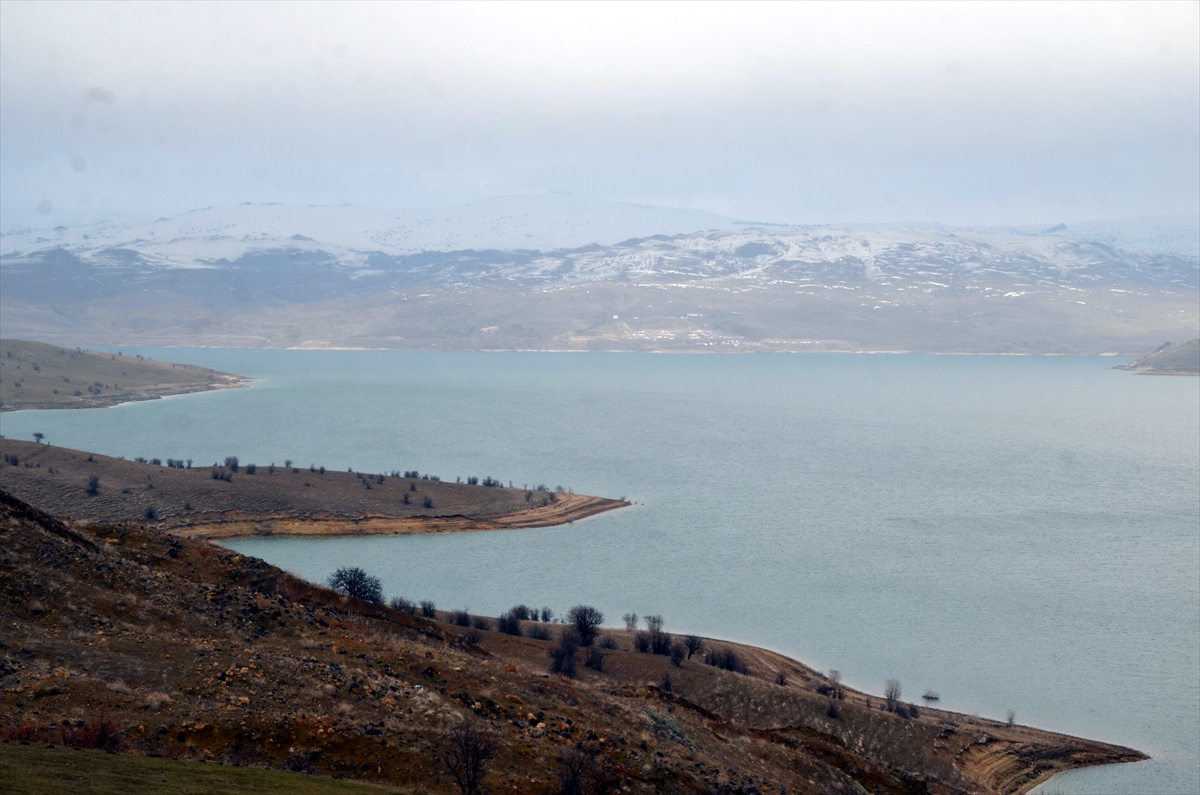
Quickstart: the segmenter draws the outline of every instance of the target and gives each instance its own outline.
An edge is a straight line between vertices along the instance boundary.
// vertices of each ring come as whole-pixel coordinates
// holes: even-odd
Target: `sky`
[[[67,3],[2,1],[0,5],[0,209],[6,227],[18,217],[66,224],[105,214],[175,215],[193,208],[263,202],[417,208],[454,206],[493,196],[558,191],[607,199],[710,210],[740,219],[792,223],[932,221],[954,224],[1058,223],[1200,210],[1200,3],[533,3]]]

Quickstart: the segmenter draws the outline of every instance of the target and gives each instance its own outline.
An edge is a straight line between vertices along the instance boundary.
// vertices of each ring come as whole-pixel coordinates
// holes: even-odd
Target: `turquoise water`
[[[998,718],[1014,708],[1019,722],[1136,747],[1154,756],[1149,762],[1079,771],[1053,780],[1050,790],[1065,793],[1195,793],[1200,785],[1200,379],[1140,377],[1107,369],[1113,359],[830,355],[769,356],[161,350],[141,353],[251,375],[257,379],[250,389],[195,395],[101,410],[0,414],[0,433],[19,438],[42,430],[51,442],[115,455],[298,463],[370,471],[418,468],[451,479],[472,474],[634,500],[638,506],[558,528],[441,537],[241,540],[229,545],[318,581],[341,565],[360,565],[381,577],[387,592],[493,615],[519,601],[563,610],[579,602],[597,605],[613,623],[623,612],[662,613],[669,629],[737,639],[776,649],[823,669],[839,668],[850,685],[877,693],[888,676],[900,679],[908,699],[935,688],[946,708]]]

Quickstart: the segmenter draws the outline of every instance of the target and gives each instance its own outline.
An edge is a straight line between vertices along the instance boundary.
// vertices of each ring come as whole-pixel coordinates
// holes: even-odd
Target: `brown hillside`
[[[749,674],[720,671],[693,658],[676,667],[665,657],[631,651],[625,633],[612,633],[620,650],[604,650],[603,673],[583,666],[576,680],[546,674],[550,641],[466,629],[433,620],[339,596],[267,565],[201,541],[131,524],[79,526],[53,518],[0,493],[0,724],[10,740],[107,747],[118,752],[307,771],[438,792],[455,791],[439,756],[449,732],[463,721],[493,737],[498,749],[486,783],[495,791],[523,793],[556,792],[564,759],[584,758],[611,792],[962,793],[1021,792],[1057,769],[1143,758],[1132,750],[925,709],[918,718],[893,715],[851,692],[831,718],[825,680],[798,663],[768,652],[709,640],[706,645],[739,653]],[[525,621],[522,632],[539,627],[557,636],[558,626]]]
[[[281,534],[308,535],[446,532],[555,525],[628,505],[625,501],[553,492],[442,482],[428,479],[264,465],[257,465],[252,475],[243,461],[235,472],[227,466],[170,466],[132,461],[21,440],[0,439],[0,488],[48,512],[86,522],[146,521],[153,511],[153,523],[188,535],[210,537]],[[93,476],[96,480],[94,492],[88,490]]]
[[[0,411],[27,409],[94,408],[134,401],[154,399],[164,396],[238,387],[246,381],[242,377],[197,366],[155,361],[141,357],[65,348],[26,340],[0,339]]]

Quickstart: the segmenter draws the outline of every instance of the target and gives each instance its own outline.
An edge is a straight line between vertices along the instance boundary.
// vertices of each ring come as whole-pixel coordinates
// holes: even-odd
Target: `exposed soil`
[[[228,538],[258,535],[340,535],[436,533],[554,526],[625,506],[629,502],[553,491],[464,484],[385,474],[323,471],[317,467],[255,466],[253,475],[243,461],[235,471],[225,465],[199,466],[180,460],[181,467],[137,462],[32,442],[0,438],[0,488],[51,513],[84,522],[139,521],[195,537]]]
[[[246,378],[197,366],[156,361],[142,357],[92,351],[79,348],[71,349],[30,341],[7,339],[0,342],[0,411],[35,409],[98,408],[134,401],[150,400],[168,396],[244,386]]]
[[[745,673],[721,670],[694,657],[674,666],[668,657],[634,651],[629,632],[607,631],[618,648],[603,650],[603,672],[587,668],[579,650],[577,679],[548,674],[548,650],[557,641],[528,638],[532,630],[557,638],[562,626],[526,620],[520,637],[451,625],[447,612],[430,619],[344,597],[212,544],[154,527],[61,521],[0,493],[0,724],[7,738],[39,743],[81,744],[104,722],[111,722],[106,742],[117,752],[306,771],[437,792],[455,791],[440,757],[448,732],[464,721],[492,736],[498,749],[486,783],[494,790],[521,793],[558,792],[564,760],[582,753],[595,772],[590,791],[693,793],[1021,793],[1060,769],[1145,758],[1134,750],[928,709],[904,716],[883,710],[879,699],[846,690],[842,699],[816,671],[769,651],[706,639],[707,648],[737,653]]]

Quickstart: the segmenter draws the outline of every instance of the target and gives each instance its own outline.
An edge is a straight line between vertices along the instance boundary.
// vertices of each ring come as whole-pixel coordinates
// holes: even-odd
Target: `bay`
[[[849,685],[878,694],[886,677],[899,678],[912,701],[928,686],[940,692],[945,708],[999,718],[1011,707],[1023,723],[1131,746],[1153,755],[1149,762],[1071,772],[1042,789],[1062,793],[1193,793],[1200,787],[1200,379],[1140,377],[1109,369],[1113,359],[895,355],[783,356],[123,349],[162,359],[199,364],[255,377],[251,387],[96,410],[3,414],[0,433],[16,438],[43,431],[49,442],[113,455],[308,463],[370,472],[415,469],[449,478],[477,475],[634,500],[636,506],[562,527],[437,537],[238,540],[228,545],[320,582],[339,565],[360,565],[382,578],[387,593],[495,615],[518,601],[556,609],[593,603],[615,624],[624,612],[663,614],[669,630],[735,639],[775,649],[822,669],[838,668]]]

